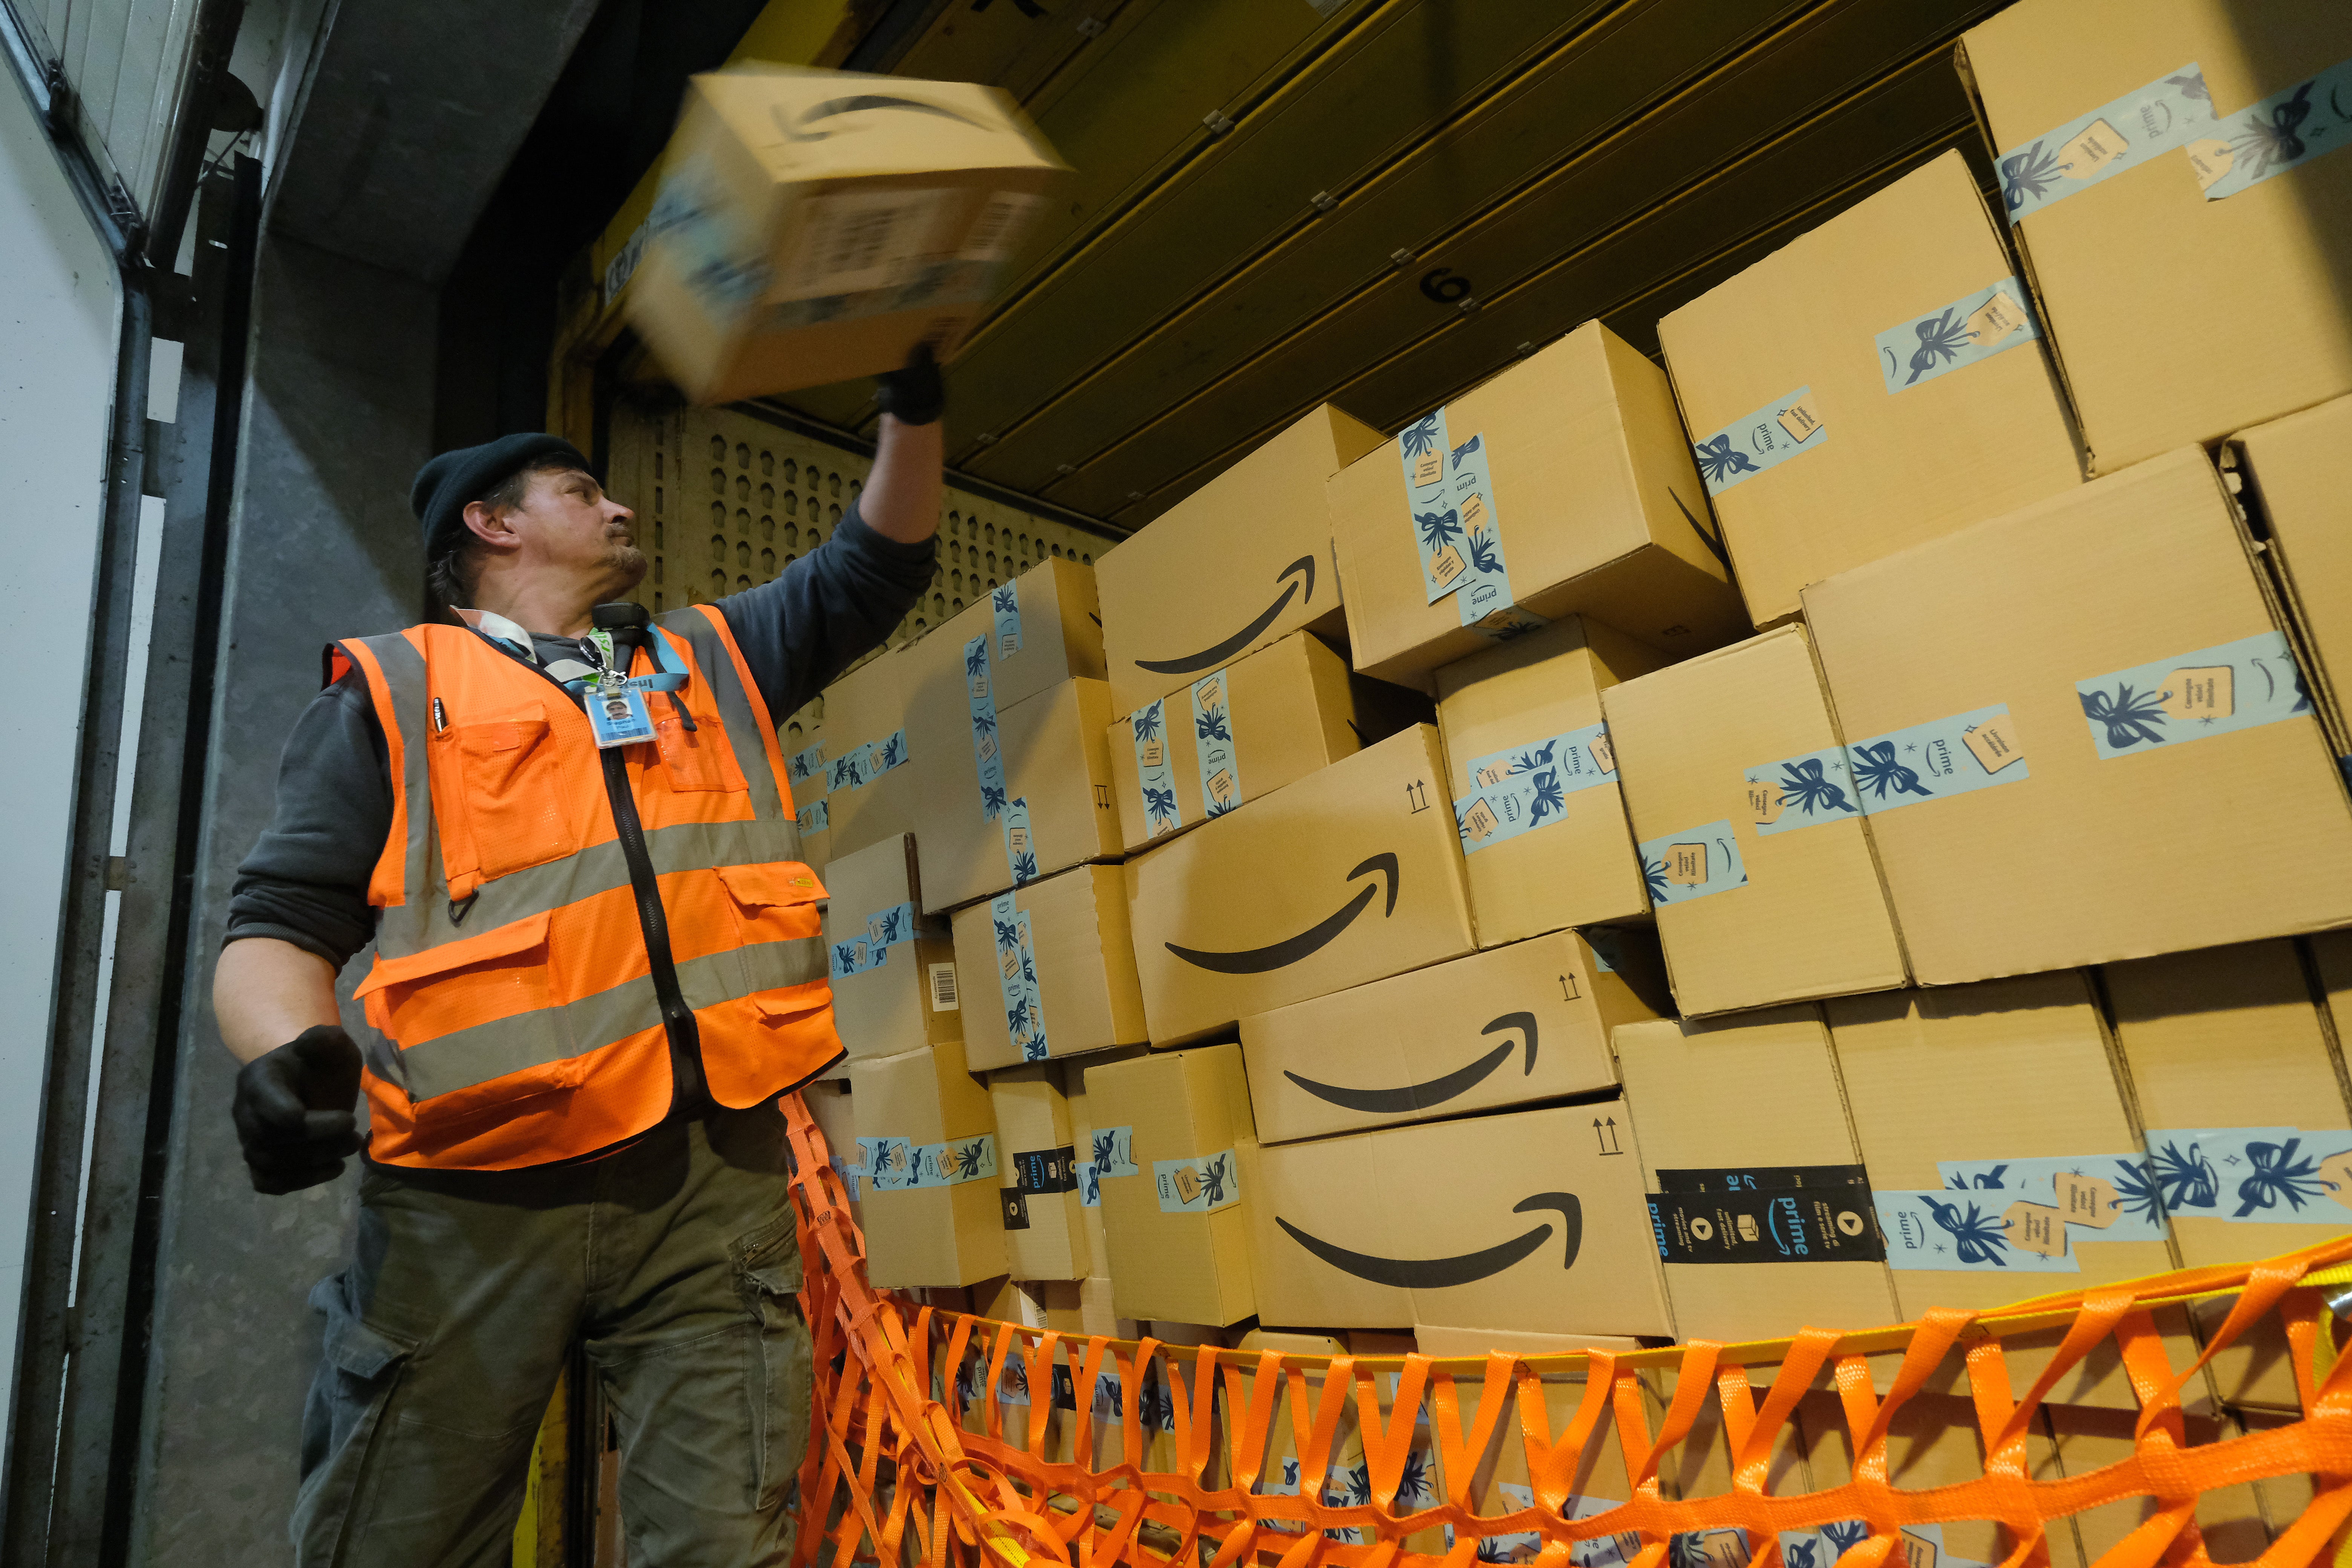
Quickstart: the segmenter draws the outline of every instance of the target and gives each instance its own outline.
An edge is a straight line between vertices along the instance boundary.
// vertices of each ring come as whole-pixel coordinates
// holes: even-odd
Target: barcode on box
[[[931,1005],[933,1011],[960,1011],[956,969],[953,963],[934,963],[929,969]]]

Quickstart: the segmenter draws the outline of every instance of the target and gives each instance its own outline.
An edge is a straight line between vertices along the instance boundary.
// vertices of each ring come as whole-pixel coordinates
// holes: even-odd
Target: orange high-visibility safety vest
[[[719,611],[697,605],[654,621],[689,673],[682,696],[697,727],[685,729],[666,693],[648,696],[657,739],[615,750],[625,791],[609,782],[584,713],[553,678],[499,651],[467,626],[435,625],[330,645],[327,676],[362,671],[386,740],[394,803],[392,826],[368,889],[379,914],[374,963],[359,989],[369,1027],[360,1035],[375,1161],[407,1166],[507,1170],[593,1152],[654,1126],[671,1110],[673,1076],[666,1014],[690,1010],[709,1095],[723,1106],[746,1109],[799,1086],[839,1056],[819,917],[825,892],[803,857],[784,763],[765,705]],[[632,673],[656,668],[640,648]]]

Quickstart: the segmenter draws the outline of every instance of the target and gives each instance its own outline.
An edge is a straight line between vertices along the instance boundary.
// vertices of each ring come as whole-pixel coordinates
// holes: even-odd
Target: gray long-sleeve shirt
[[[269,936],[299,945],[339,967],[374,937],[375,911],[366,900],[367,884],[391,829],[392,798],[387,747],[363,682],[354,672],[321,691],[302,712],[283,752],[273,819],[240,867],[232,891],[225,941]],[[866,524],[854,503],[831,538],[768,583],[718,601],[772,717],[779,721],[807,702],[854,660],[878,644],[917,603],[932,577],[936,542],[905,544],[885,538]],[[541,662],[578,655],[574,640],[534,637]]]

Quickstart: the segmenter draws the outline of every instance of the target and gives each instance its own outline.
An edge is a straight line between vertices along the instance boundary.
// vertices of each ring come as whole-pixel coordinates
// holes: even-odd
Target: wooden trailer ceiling
[[[1594,317],[1654,354],[1656,319],[1855,200],[1952,146],[1964,149],[1992,184],[1949,57],[1952,41],[2000,0],[945,0],[891,68],[900,75],[992,81],[1016,96],[1076,172],[1012,268],[1001,300],[950,368],[949,460],[970,473],[1129,527],[1141,525],[1318,402],[1331,400],[1379,427],[1395,428],[1522,354]],[[802,413],[844,426],[867,425],[869,382],[781,399]]]

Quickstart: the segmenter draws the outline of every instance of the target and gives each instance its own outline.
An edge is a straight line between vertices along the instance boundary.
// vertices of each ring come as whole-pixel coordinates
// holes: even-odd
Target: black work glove
[[[357,1046],[340,1026],[313,1026],[293,1040],[246,1064],[237,1075],[232,1114],[255,1191],[277,1196],[331,1181],[341,1173],[344,1159],[363,1147],[353,1110],[360,1085],[361,1058]]]
[[[944,408],[945,393],[930,343],[919,342],[912,349],[903,368],[878,375],[876,403],[879,412],[889,414],[902,423],[916,426],[936,422]]]

